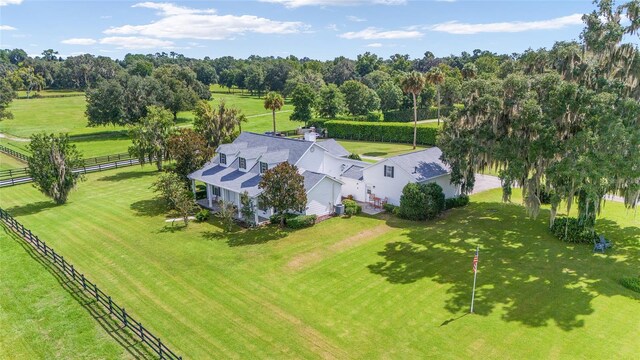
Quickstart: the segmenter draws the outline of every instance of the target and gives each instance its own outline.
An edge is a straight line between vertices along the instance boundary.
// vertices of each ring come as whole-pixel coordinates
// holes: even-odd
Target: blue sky
[[[352,58],[369,50],[385,58],[395,53],[408,54],[413,58],[421,57],[428,50],[440,57],[480,48],[500,53],[522,52],[528,48],[550,47],[556,40],[578,39],[582,26],[580,14],[594,10],[591,0],[577,1],[479,1],[340,0],[182,1],[163,2],[155,1],[79,1],[0,0],[0,48],[22,48],[32,55],[40,54],[43,49],[53,48],[65,56],[86,53],[121,58],[127,53],[148,53],[176,51],[190,57],[218,57],[227,55],[244,58],[250,55],[297,56],[326,60],[342,55]]]

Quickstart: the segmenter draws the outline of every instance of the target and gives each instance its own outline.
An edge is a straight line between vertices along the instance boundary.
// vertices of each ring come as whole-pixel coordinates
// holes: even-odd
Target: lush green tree
[[[312,119],[313,113],[313,108],[316,102],[316,93],[311,86],[304,84],[299,84],[293,91],[291,95],[291,102],[294,106],[294,110],[290,117],[291,120],[303,121],[305,124]]]
[[[206,61],[198,61],[193,65],[193,69],[196,74],[196,79],[202,83],[206,85],[216,84],[218,81],[218,75],[213,65]]]
[[[127,66],[127,70],[129,74],[144,77],[149,76],[152,74],[154,67],[152,62],[147,60],[138,60],[133,62]]]
[[[279,60],[269,64],[266,69],[264,76],[264,84],[265,88],[271,91],[282,92],[284,91],[286,82],[288,79],[292,71],[292,67],[290,63],[285,60]]]
[[[358,74],[363,77],[372,72],[379,69],[382,64],[382,59],[378,56],[369,52],[365,52],[364,54],[357,55],[357,61],[356,59],[355,69]]]
[[[336,58],[328,65],[328,69],[325,75],[325,81],[328,83],[333,83],[340,86],[345,82],[356,78],[355,62],[342,56]]]
[[[141,119],[140,123],[132,127],[129,131],[130,136],[132,140],[132,146],[129,147],[129,153],[133,156],[137,157],[141,164],[150,163],[155,162],[158,170],[162,170],[164,160],[165,160],[168,148],[168,140],[174,124],[171,113],[167,110],[157,106],[150,106],[147,110],[147,115]]]
[[[215,215],[220,218],[222,223],[224,232],[229,232],[233,229],[234,219],[237,213],[237,210],[235,204],[222,200],[218,200],[218,211]]]
[[[25,67],[20,67],[15,71],[11,73],[10,77],[11,81],[18,90],[25,90],[26,92],[27,98],[29,98],[32,91],[39,91],[43,89],[45,84],[44,78],[40,75],[36,73],[32,67],[27,66]]]
[[[253,226],[255,225],[255,217],[256,207],[255,205],[249,196],[247,191],[240,194],[240,201],[241,207],[240,211],[242,215],[244,220],[248,225]]]
[[[28,146],[31,155],[28,160],[28,168],[30,177],[33,179],[34,186],[47,196],[51,198],[58,204],[64,204],[67,200],[69,193],[77,184],[82,178],[81,172],[73,172],[73,169],[82,168],[84,163],[74,144],[70,144],[68,135],[64,134],[57,135],[41,133],[32,135],[31,140]]]
[[[265,75],[263,67],[258,65],[251,65],[246,68],[245,77],[246,88],[253,94],[255,93],[262,94],[266,87],[265,84]]]
[[[324,118],[335,118],[339,114],[343,112],[345,108],[345,102],[343,93],[340,90],[335,84],[329,84],[322,87],[319,93],[317,104],[317,110],[319,115]]]
[[[11,102],[17,95],[12,86],[8,80],[4,78],[0,78],[0,122],[4,119],[9,119],[13,118],[13,114],[7,110]]]
[[[202,167],[206,162],[210,160],[213,155],[213,149],[207,147],[207,143],[203,136],[191,129],[185,128],[181,128],[171,134],[168,139],[167,144],[168,153],[170,158],[175,161],[175,172],[181,176],[183,181],[188,182],[187,176],[191,173]]]
[[[402,89],[398,86],[392,81],[385,82],[378,88],[377,93],[380,100],[380,106],[381,110],[386,111],[397,109],[401,106],[403,97]]]
[[[197,80],[195,72],[188,68],[175,65],[164,65],[153,71],[153,77],[157,79],[161,85],[161,90],[156,98],[166,109],[170,110],[173,115],[174,120],[177,119],[177,112],[182,111],[192,110],[200,98],[197,88],[203,85]]]
[[[276,133],[276,111],[281,110],[284,105],[284,100],[282,96],[274,91],[270,91],[264,98],[264,108],[272,111],[273,123],[273,130],[274,136]]]
[[[413,149],[417,148],[416,147],[417,133],[417,96],[421,93],[425,86],[426,80],[424,76],[420,72],[413,71],[404,77],[401,82],[401,86],[404,93],[411,94],[413,99],[414,119],[414,132]]]
[[[305,71],[295,73],[289,77],[285,83],[283,95],[289,97],[297,85],[302,84],[309,84],[314,91],[319,92],[320,90],[325,84],[321,73],[311,70],[303,70]]]
[[[226,69],[220,73],[219,82],[221,86],[227,87],[229,92],[230,92],[232,87],[233,87],[235,78],[235,74],[233,70],[231,69]]]
[[[58,59],[59,52],[52,49],[47,49],[42,52],[43,60],[48,61],[57,61]]]
[[[391,64],[390,65],[391,69],[397,72],[407,72],[411,71],[412,65],[410,58],[408,54],[395,54],[391,55],[389,60]]]
[[[377,91],[383,83],[387,82],[392,80],[391,76],[386,72],[380,70],[376,70],[369,73],[362,78],[362,82],[367,86],[375,91]]]
[[[193,194],[184,186],[184,182],[179,175],[175,173],[168,172],[166,173],[162,173],[153,184],[154,191],[157,193],[157,197],[162,200],[169,209],[175,211],[183,220],[187,227],[191,216],[197,208],[193,198]]]
[[[435,67],[428,72],[425,77],[426,81],[432,84],[436,87],[437,97],[437,110],[438,126],[440,122],[440,107],[441,103],[440,98],[440,87],[445,81],[445,75],[439,67]]]
[[[349,80],[342,84],[340,91],[344,94],[346,107],[352,115],[365,115],[380,108],[380,100],[376,92],[360,82],[355,80]]]
[[[304,188],[304,177],[298,173],[297,167],[287,162],[283,162],[273,168],[268,170],[263,174],[258,187],[264,192],[260,195],[264,205],[268,208],[273,208],[275,213],[282,215],[288,212],[300,212],[304,211],[307,201],[306,192]],[[284,216],[281,216],[281,220],[280,227],[284,226]]]
[[[209,102],[203,100],[198,103],[194,112],[195,117],[194,122],[194,130],[205,138],[208,147],[215,150],[221,143],[232,140],[237,126],[239,127],[244,118],[241,111],[233,107],[228,107],[224,101],[219,102],[217,107],[213,107]]]

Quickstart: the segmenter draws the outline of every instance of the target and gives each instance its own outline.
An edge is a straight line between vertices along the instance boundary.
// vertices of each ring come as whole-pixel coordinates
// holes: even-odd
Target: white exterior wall
[[[346,197],[350,195],[354,197],[354,200],[364,202],[368,201],[366,194],[366,184],[362,181],[357,180],[350,178],[342,177],[339,179],[345,183],[342,186],[342,196]]]
[[[454,185],[450,183],[450,173],[445,175],[441,176],[425,181],[425,183],[429,183],[434,182],[441,186],[445,195],[445,198],[449,198],[456,197],[460,195],[460,190],[459,186]]]
[[[356,160],[345,158],[336,157],[329,154],[325,154],[323,163],[323,167],[321,172],[337,178],[347,169],[352,165],[356,165],[358,166],[365,167],[371,165],[368,163]]]
[[[316,172],[322,173],[324,154],[324,150],[314,144],[309,149],[299,160],[296,165],[300,169]]]
[[[415,182],[415,179],[399,167],[389,160],[384,160],[363,170],[363,177],[367,187],[371,189],[371,193],[380,198],[388,198],[388,203],[395,205],[399,205],[403,188],[410,182]],[[384,175],[384,165],[394,166],[394,178],[386,177]]]
[[[321,216],[329,214],[333,212],[333,207],[337,204],[341,202],[341,184],[326,177],[318,183],[307,195],[307,204],[305,212],[306,215],[314,215]]]

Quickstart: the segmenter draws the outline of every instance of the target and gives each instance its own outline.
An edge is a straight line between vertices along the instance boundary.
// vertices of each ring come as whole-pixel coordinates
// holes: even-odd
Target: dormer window
[[[220,153],[219,156],[220,156],[219,158],[220,164],[224,164],[225,166],[227,163],[227,159],[225,154]]]
[[[239,158],[239,168],[242,169],[246,169],[246,159],[244,158]]]
[[[387,177],[394,178],[394,168],[393,166],[389,166],[385,165],[384,168],[384,176]]]
[[[264,162],[260,162],[260,172],[261,174],[265,173],[268,169],[268,164]]]

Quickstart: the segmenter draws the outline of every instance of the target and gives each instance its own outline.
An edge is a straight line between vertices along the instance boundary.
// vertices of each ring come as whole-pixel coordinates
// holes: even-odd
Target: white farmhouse
[[[397,205],[403,188],[409,182],[435,181],[442,186],[448,198],[458,195],[458,189],[449,184],[449,170],[439,159],[441,150],[434,148],[394,157],[372,164],[348,158],[349,152],[334,140],[316,141],[313,134],[307,134],[305,140],[271,136],[247,132],[243,132],[232,143],[219,146],[213,159],[189,176],[195,186],[195,181],[205,182],[207,198],[198,202],[202,206],[215,210],[219,200],[232,203],[238,207],[237,218],[241,217],[240,210],[241,206],[240,195],[246,192],[257,209],[254,222],[265,222],[272,214],[272,209],[265,208],[260,201],[262,190],[258,186],[262,173],[286,161],[296,166],[299,172],[304,178],[304,185],[307,195],[305,214],[321,216],[332,214],[336,205],[341,203],[341,198],[351,195],[355,200],[363,202],[375,197]]]

